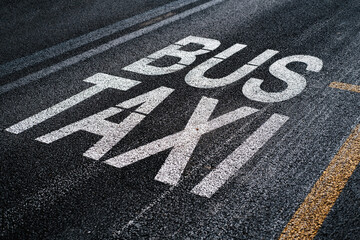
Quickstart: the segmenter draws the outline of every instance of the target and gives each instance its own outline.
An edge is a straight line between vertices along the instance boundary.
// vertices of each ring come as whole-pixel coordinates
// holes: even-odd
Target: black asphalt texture
[[[277,239],[290,219],[351,132],[359,122],[360,108],[360,94],[329,88],[328,84],[334,81],[360,85],[360,2],[356,0],[282,0],[272,1],[250,0],[227,0],[221,3],[127,42],[81,62],[65,68],[38,80],[0,95],[0,209],[1,217],[0,238],[5,239]],[[0,62],[4,63],[165,4],[171,1],[46,1],[1,2],[0,33]],[[100,162],[150,142],[183,130],[202,96],[218,99],[219,103],[212,114],[214,118],[244,106],[262,109],[261,114],[239,120],[202,136],[183,174],[179,186],[172,187],[154,179],[170,151],[164,151],[121,169]],[[50,144],[38,142],[36,138],[161,86],[176,89],[171,95],[98,162],[82,156],[85,151],[98,141],[101,137],[85,132],[78,132]],[[236,174],[209,199],[190,193],[192,188],[242,143],[274,113],[288,116],[289,120]],[[251,77],[264,79],[264,90],[281,91],[284,85],[269,73],[269,66],[279,58],[299,54],[316,56],[324,62],[323,69],[318,73],[306,71],[303,64],[292,64],[290,68],[306,77],[307,87],[301,94],[289,100],[270,104],[251,101],[242,94],[242,86]],[[198,58],[193,64],[178,72],[162,76],[146,76],[125,71],[122,68],[189,35],[217,39],[222,43],[219,48]],[[314,239],[360,239],[360,167],[358,166]],[[14,134],[4,130],[10,126],[78,93],[92,85],[82,80],[100,72],[143,82],[126,92],[108,89],[46,121],[20,134]],[[200,89],[189,86],[184,80],[185,75],[194,67],[236,43],[247,44],[246,48],[209,71],[207,77],[217,78],[229,74],[267,49],[279,50],[278,54],[245,78],[224,87],[209,89]],[[132,31],[128,30],[87,45],[58,57],[3,77],[0,84],[8,83]],[[130,110],[122,113],[111,121],[119,122],[129,115]]]

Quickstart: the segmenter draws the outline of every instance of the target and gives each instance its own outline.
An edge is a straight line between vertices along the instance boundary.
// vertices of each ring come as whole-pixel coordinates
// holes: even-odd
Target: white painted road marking
[[[294,97],[301,93],[305,89],[306,85],[306,79],[301,75],[297,73],[286,68],[286,65],[293,62],[299,62],[307,64],[306,70],[315,72],[319,72],[323,66],[323,62],[318,58],[312,56],[306,55],[292,55],[278,60],[269,67],[269,72],[275,77],[287,83],[287,88],[280,92],[267,92],[261,89],[261,85],[263,80],[255,78],[250,78],[244,85],[242,90],[244,95],[251,100],[268,103],[285,101]]]
[[[214,57],[214,58],[218,58],[222,60],[224,60],[230,57],[236,53],[240,51],[245,48],[248,45],[240,44],[237,43],[223,51],[215,56]]]
[[[118,168],[122,168],[165,150],[172,149],[156,176],[155,180],[172,185],[177,185],[186,166],[201,137],[205,134],[253,114],[259,110],[244,106],[209,121],[211,115],[218,103],[217,99],[202,97],[184,129],[181,131],[146,144],[104,161],[104,163]],[[50,143],[81,130],[103,137],[82,155],[96,160],[100,159],[144,119],[149,113],[166,99],[175,90],[167,87],[160,87],[156,89],[133,98],[71,124],[37,138],[36,140],[46,143]],[[281,127],[288,120],[287,116],[273,114],[266,122],[197,185],[193,188],[192,192],[201,196],[210,197],[249,160]],[[221,43],[217,40],[193,36],[189,36],[123,68],[125,70],[140,73],[146,75],[161,75],[174,72],[194,62],[197,56],[211,51],[219,47]],[[301,75],[286,68],[287,64],[294,62],[305,63],[308,71],[319,72],[323,65],[322,60],[312,56],[304,55],[295,55],[282,58],[271,65],[269,70],[272,75],[287,83],[287,88],[281,92],[269,93],[259,88],[263,80],[251,78],[246,82],[243,88],[244,95],[252,100],[263,102],[277,102],[287,100],[300,94],[306,88],[306,79]],[[84,80],[96,85],[6,129],[8,132],[20,133],[50,118],[107,88],[113,88],[126,91],[141,82],[119,77],[99,73]],[[205,72],[217,64],[243,49],[247,45],[236,44],[196,67],[186,75],[185,80],[191,86],[203,88],[212,88],[227,85],[242,78],[273,57],[278,51],[268,49],[228,76],[218,79],[212,79],[204,77]],[[155,59],[159,59],[165,56],[172,56],[178,59],[178,63],[165,67],[158,67],[147,65]],[[132,113],[120,123],[111,122],[106,119],[128,109],[137,106],[136,112]],[[190,43],[202,45],[200,49],[193,51],[185,51],[180,49]]]
[[[0,94],[3,94],[14,89],[25,85],[58,71],[64,68],[72,65],[106,51],[114,47],[136,38],[160,28],[174,22],[187,17],[195,13],[199,12],[226,0],[213,0],[193,8],[185,11],[172,17],[165,19],[162,21],[149,26],[144,28],[120,37],[110,41],[97,47],[63,61],[52,66],[46,68],[4,85],[0,86]]]
[[[170,148],[173,148],[167,158],[164,164],[159,171],[155,179],[162,182],[172,185],[176,185],[180,179],[181,175],[187,164],[196,146],[202,135],[238,120],[246,117],[258,111],[257,109],[246,107],[241,107],[233,111],[218,117],[210,121],[208,119],[215,108],[217,104],[218,100],[206,97],[202,97],[184,130],[152,142],[145,145],[121,154],[105,161],[105,163],[118,168],[122,168],[129,165]]]
[[[173,73],[183,69],[195,61],[197,56],[207,53],[214,50],[219,47],[221,43],[214,39],[189,36],[152,54],[133,63],[121,69],[145,75],[163,75]],[[286,89],[280,92],[267,92],[261,89],[262,79],[251,78],[245,83],[242,90],[244,95],[250,99],[256,101],[268,103],[285,101],[298,95],[306,88],[306,79],[301,75],[285,67],[289,64],[295,62],[305,63],[307,65],[306,70],[315,72],[319,72],[322,68],[323,64],[319,58],[307,55],[293,55],[278,60],[269,67],[270,73],[275,77],[287,83]],[[226,86],[243,78],[255,70],[278,53],[276,50],[268,49],[263,52],[227,76],[217,79],[205,77],[205,73],[212,68],[246,47],[247,45],[237,43],[232,46],[190,70],[185,77],[185,82],[192,87],[201,88],[214,88]],[[178,59],[177,63],[167,66],[158,67],[158,66],[149,65],[156,60],[166,56],[174,57]],[[195,43],[204,46],[196,51],[187,51],[181,50],[181,47],[190,43]]]
[[[181,40],[158,51],[127,66],[122,69],[123,70],[129,71],[145,75],[162,75],[172,73],[181,70],[195,61],[197,56],[208,53],[213,50],[219,47],[221,43],[218,40],[193,36],[189,36]],[[179,62],[169,66],[164,67],[160,67],[149,65],[157,59],[164,57],[165,56],[170,56],[174,57],[179,58]],[[186,51],[179,49],[190,43],[194,43],[199,44],[204,46],[200,49],[195,51]]]
[[[83,154],[85,156],[93,159],[98,160],[122,139],[145,118],[145,114],[148,114],[162,102],[166,98],[175,90],[164,87],[160,87],[156,89],[124,102],[116,105],[125,108],[130,108],[142,104],[135,110],[141,113],[132,113],[119,124],[108,121],[106,119],[123,111],[122,109],[111,107],[103,111],[66,126],[60,129],[44,135],[36,139],[37,140],[48,144],[74,133],[81,130],[102,136],[100,140]]]
[[[230,178],[257,152],[281,127],[289,118],[285,116],[277,114],[274,114],[258,129],[243,143],[232,153],[211,172],[196,186],[192,189],[192,193],[209,198]]]
[[[42,50],[28,56],[16,59],[7,63],[0,65],[0,78],[6,75],[22,69],[36,64],[57,56],[85,45],[128,28],[140,23],[151,19],[155,17],[180,8],[200,0],[179,0],[177,1],[171,2],[163,6],[159,7],[138,15],[122,20],[110,25],[96,30],[78,37],[56,45]]]
[[[191,70],[186,76],[185,79],[186,83],[193,87],[200,88],[213,88],[225,86],[241,79],[255,70],[259,66],[246,64],[241,67],[232,73],[224,77],[216,79],[210,78],[204,76],[207,71],[216,65],[220,63],[231,56],[240,51],[247,46],[240,44],[236,44],[231,47],[220,53],[214,57],[209,59]],[[279,52],[277,51],[268,49],[250,62],[261,64],[268,60]]]
[[[91,97],[100,92],[108,88],[112,88],[124,91],[126,91],[140,83],[139,81],[132,80],[114,76],[102,73],[98,73],[84,80],[86,82],[93,83],[95,85],[67,99],[24,120],[6,129],[6,131],[13,133],[18,134],[60,113]]]

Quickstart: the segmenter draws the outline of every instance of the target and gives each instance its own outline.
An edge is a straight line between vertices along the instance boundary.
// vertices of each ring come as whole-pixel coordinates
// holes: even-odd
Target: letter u
[[[213,88],[225,86],[239,80],[247,75],[253,71],[259,66],[265,62],[279,52],[274,50],[269,49],[265,51],[246,64],[241,67],[232,73],[224,77],[215,79],[205,77],[204,74],[210,69],[241,50],[246,47],[246,45],[240,44],[236,44],[218,54],[212,58],[199,65],[190,71],[185,77],[185,82],[191,86],[198,88]]]

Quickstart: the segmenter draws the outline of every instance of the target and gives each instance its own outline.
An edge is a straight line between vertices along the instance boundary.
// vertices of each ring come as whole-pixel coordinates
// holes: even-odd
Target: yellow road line
[[[317,233],[326,217],[345,186],[349,178],[356,168],[360,161],[360,125],[358,125],[347,139],[322,175],[315,184],[310,192],[304,201],[295,213],[281,234],[279,239],[283,240],[288,239],[313,239]]]
[[[360,86],[344,83],[338,82],[337,82],[334,82],[330,83],[329,87],[336,88],[338,89],[350,91],[360,93]]]
[[[163,20],[172,16],[176,14],[175,12],[169,12],[165,14],[149,20],[140,24],[141,27],[143,27],[154,24],[155,23]]]
[[[360,161],[360,124],[353,131],[346,141],[332,160],[327,168],[315,184],[303,202],[293,216],[281,234],[278,240],[297,239],[313,239],[316,235],[326,217],[345,186],[348,180],[355,170]],[[360,93],[360,86],[337,82],[332,82],[329,87]]]

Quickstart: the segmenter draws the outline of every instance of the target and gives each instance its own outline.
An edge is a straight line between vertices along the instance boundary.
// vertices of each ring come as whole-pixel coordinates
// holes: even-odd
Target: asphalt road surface
[[[1,1],[0,6],[0,189],[0,239],[360,239],[360,12],[360,2],[356,0],[275,0],[269,1],[253,0],[69,1]]]

